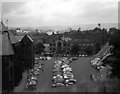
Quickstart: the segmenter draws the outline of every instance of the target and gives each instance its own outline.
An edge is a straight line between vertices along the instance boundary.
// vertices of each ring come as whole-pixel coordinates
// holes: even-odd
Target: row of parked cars
[[[53,68],[53,74],[52,83],[52,87],[59,87],[65,85],[65,86],[72,85],[76,83],[76,80],[73,74],[72,69],[70,66],[70,62],[71,64],[72,60],[75,60],[77,58],[73,58],[67,59],[69,58],[63,58],[63,59],[59,61],[55,61]]]
[[[113,46],[110,46],[110,48],[100,56],[99,56],[93,60],[91,62],[92,66],[96,67],[99,71],[100,70],[104,68],[105,68],[106,65],[102,62],[105,58],[113,54],[114,53],[109,52],[113,49]]]
[[[37,62],[36,62],[33,69],[30,69],[28,72],[27,80],[26,89],[31,90],[32,90],[36,89],[37,81],[37,76],[39,75],[40,71],[42,68],[42,64]]]
[[[102,60],[107,56],[109,55],[107,53],[105,57],[100,57],[102,58],[98,57],[96,58],[91,61],[92,66],[98,70],[99,72],[99,74],[98,75],[92,74],[90,76],[91,79],[95,81],[99,80],[103,80],[107,79],[108,75],[112,74],[111,73],[111,69],[113,68],[108,65],[103,63]]]
[[[91,60],[91,63],[92,67],[93,67],[99,71],[100,70],[104,68],[105,66],[101,60],[101,58],[99,57],[94,58],[96,59]]]
[[[37,57],[34,59],[39,60],[51,60],[51,57],[47,56],[48,57],[40,56],[42,57]]]
[[[104,55],[103,56],[99,56],[92,60],[91,61],[92,66],[98,70],[100,70],[104,68],[105,68],[106,65],[102,62],[107,56],[111,55],[111,53],[110,52],[106,52],[102,54]]]
[[[54,56],[67,57],[71,56],[73,57],[77,56],[75,57],[87,57],[89,55],[85,54],[74,55],[68,54],[57,54],[59,55],[54,55]]]

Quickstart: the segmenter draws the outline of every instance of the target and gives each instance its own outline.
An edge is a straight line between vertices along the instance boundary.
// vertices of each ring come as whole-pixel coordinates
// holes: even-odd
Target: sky
[[[5,0],[0,3],[1,8],[0,9],[0,13],[3,20],[4,21],[8,20],[8,24],[11,28],[13,26],[18,27],[27,27],[50,26],[67,26],[83,24],[88,24],[107,23],[118,23],[118,0]]]

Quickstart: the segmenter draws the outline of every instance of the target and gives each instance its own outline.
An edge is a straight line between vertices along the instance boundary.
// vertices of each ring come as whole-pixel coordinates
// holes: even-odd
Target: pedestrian
[[[93,80],[92,78],[92,74],[90,74],[90,79]]]
[[[41,69],[43,73],[43,68],[41,68]]]
[[[90,74],[90,79],[93,80],[94,80],[94,74]]]

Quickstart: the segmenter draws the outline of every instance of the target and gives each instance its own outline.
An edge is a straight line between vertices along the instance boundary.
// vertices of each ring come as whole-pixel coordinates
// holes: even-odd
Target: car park
[[[64,58],[58,61],[55,61],[53,68],[53,74],[52,83],[53,81],[52,87],[59,87],[65,85],[66,86],[70,85],[75,84],[76,80],[74,77],[74,76],[72,72],[72,68],[70,66],[70,62],[77,59],[76,57],[72,58],[67,59],[69,58]]]

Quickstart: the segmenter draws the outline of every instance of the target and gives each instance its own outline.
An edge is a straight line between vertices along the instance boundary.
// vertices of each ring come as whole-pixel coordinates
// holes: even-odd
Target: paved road
[[[95,69],[93,69],[90,63],[90,60],[94,59],[92,58],[94,57],[82,57],[77,60],[71,63],[71,66],[73,70],[73,72],[77,81],[76,86],[76,87],[75,91],[78,92],[82,91],[80,87],[82,84],[86,83],[91,82],[90,78],[90,74],[96,74],[96,75],[100,73]]]
[[[94,56],[98,57],[96,56],[101,56],[106,52],[110,50],[111,46],[109,46],[109,43],[106,43],[104,47]]]
[[[90,74],[94,73],[95,74],[99,73],[94,69],[92,68],[90,64],[90,59],[91,61],[92,57],[80,57],[79,59],[71,63],[71,66],[73,70],[73,74],[74,74],[77,81],[77,83],[75,85],[66,87],[65,86],[57,88],[53,88],[51,87],[52,83],[51,79],[52,80],[53,73],[52,73],[54,61],[57,59],[55,58],[51,59],[53,60],[40,61],[44,63],[44,69],[43,73],[42,71],[40,71],[40,75],[38,76],[37,89],[32,92],[76,92],[80,91],[80,86],[81,84],[86,82],[89,81],[90,81]],[[25,81],[22,81],[21,85],[18,87],[22,86],[23,89],[23,85],[25,85]],[[22,89],[19,89],[19,91],[22,90]],[[58,59],[60,59],[59,57]]]

